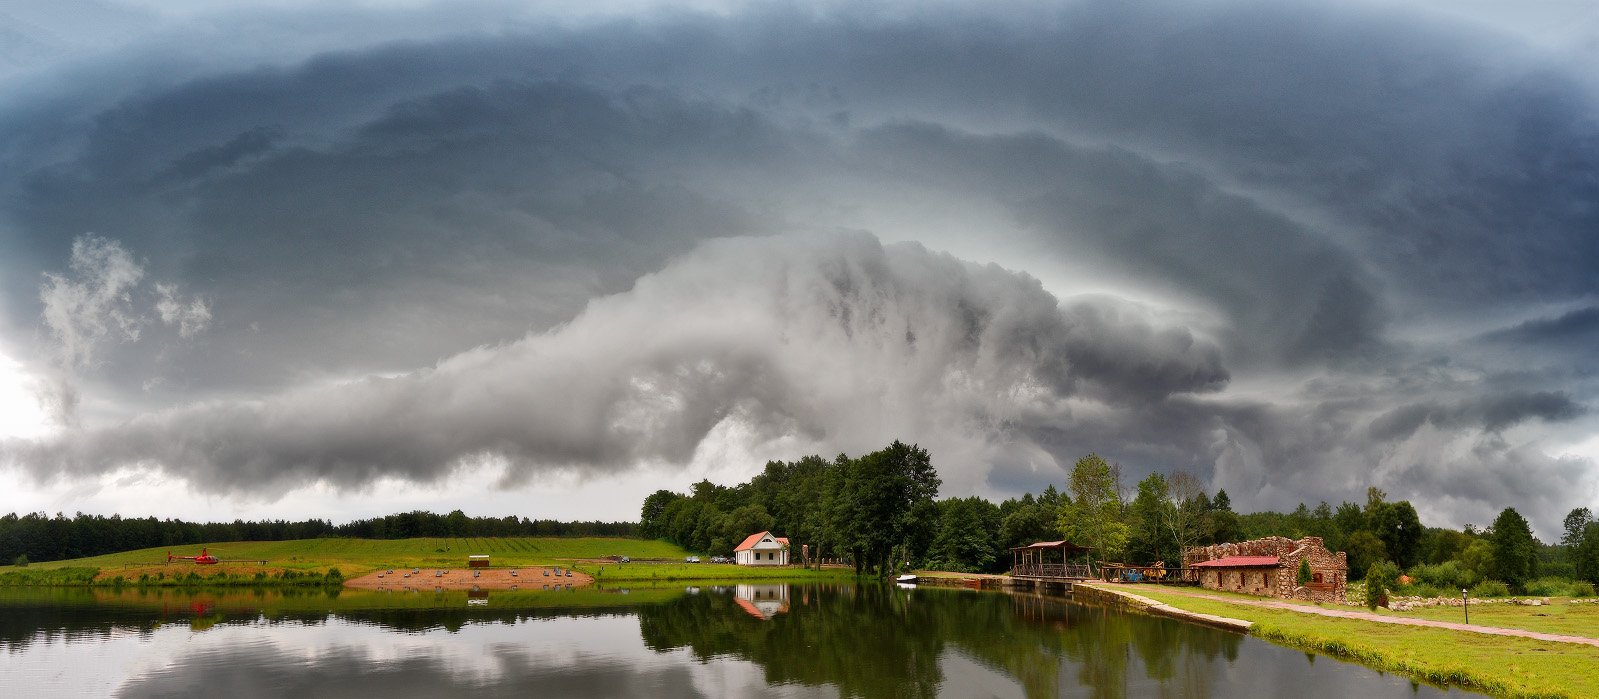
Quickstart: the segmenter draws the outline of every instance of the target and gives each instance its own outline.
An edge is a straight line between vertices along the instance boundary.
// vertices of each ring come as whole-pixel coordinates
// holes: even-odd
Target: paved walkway
[[[1357,609],[1333,608],[1296,604],[1273,599],[1245,600],[1196,592],[1175,588],[1161,588],[1162,593],[1268,609],[1277,609],[1340,618],[1360,619],[1382,623],[1439,628],[1492,635],[1517,637],[1556,642],[1582,644],[1599,647],[1599,638],[1538,632],[1526,630],[1414,618],[1387,616]],[[1136,585],[1102,584],[1106,588],[1137,595]]]

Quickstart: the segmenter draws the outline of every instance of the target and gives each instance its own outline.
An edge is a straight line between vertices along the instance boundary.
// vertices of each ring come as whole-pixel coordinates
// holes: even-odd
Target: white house
[[[787,538],[773,536],[771,532],[767,531],[751,535],[735,548],[735,563],[742,565],[787,565],[789,561],[789,542]]]

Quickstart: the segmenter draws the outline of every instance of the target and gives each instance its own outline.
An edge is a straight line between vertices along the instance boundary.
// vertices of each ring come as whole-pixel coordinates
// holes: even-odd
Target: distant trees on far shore
[[[180,520],[77,514],[70,518],[58,513],[52,517],[42,513],[0,515],[0,563],[20,560],[36,562],[70,559],[144,548],[235,541],[275,541],[328,537],[395,539],[418,537],[581,536],[635,537],[638,525],[631,522],[566,522],[518,517],[470,517],[458,510],[445,515],[416,511],[354,521],[338,525],[319,519],[299,521],[246,521],[198,523]]]

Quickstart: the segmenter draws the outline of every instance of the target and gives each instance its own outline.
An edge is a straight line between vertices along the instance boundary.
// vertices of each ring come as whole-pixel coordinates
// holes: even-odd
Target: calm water
[[[379,592],[305,593],[72,590],[0,591],[0,696],[31,696],[425,697],[747,697],[1219,697],[1292,696],[1296,699],[1469,696],[1218,630],[1073,603],[1064,598],[888,586],[748,585],[723,587],[487,593]]]

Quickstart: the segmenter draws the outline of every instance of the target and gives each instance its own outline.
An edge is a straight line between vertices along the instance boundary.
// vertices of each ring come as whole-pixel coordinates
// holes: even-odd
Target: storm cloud
[[[1428,504],[1429,523],[1487,522],[1499,507],[1518,506],[1544,531],[1567,509],[1599,498],[1588,350],[1599,283],[1599,114],[1580,35],[1560,47],[1449,10],[1303,2],[1081,2],[1053,4],[524,10],[508,4],[161,13],[106,4],[21,14],[0,69],[0,327],[6,350],[42,376],[72,366],[71,390],[95,402],[84,422],[42,442],[7,441],[3,454],[18,472],[70,480],[132,465],[175,475],[214,494],[319,482],[350,491],[387,476],[432,483],[466,463],[504,463],[506,487],[554,472],[596,477],[687,462],[713,442],[856,451],[899,437],[933,447],[950,493],[1012,494],[1060,480],[1063,466],[1090,449],[1122,461],[1129,474],[1191,468],[1248,508],[1356,498],[1370,484]],[[137,277],[85,273],[90,258]]]

